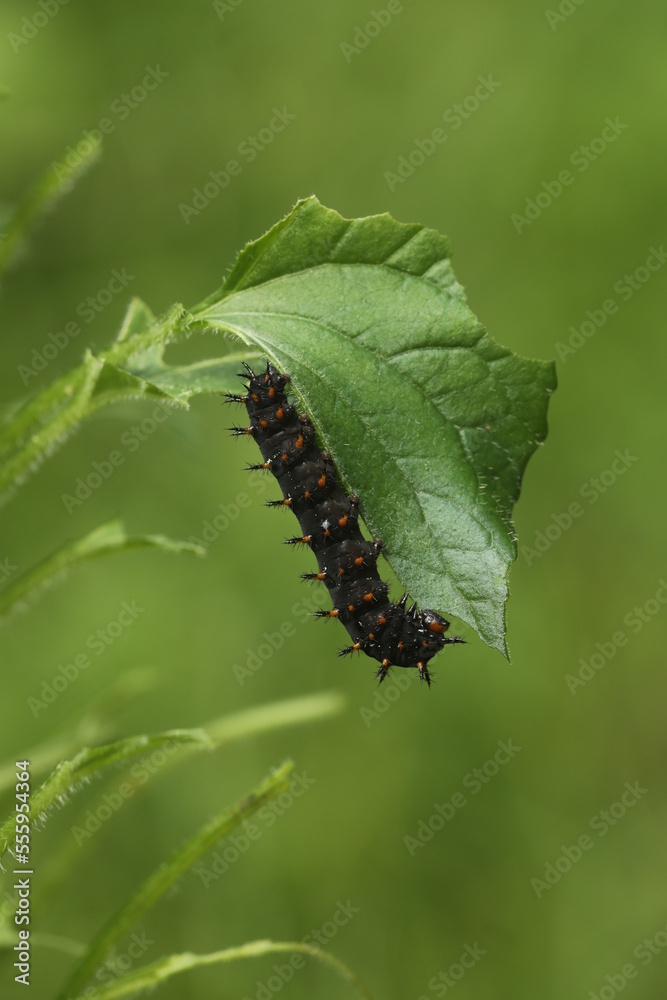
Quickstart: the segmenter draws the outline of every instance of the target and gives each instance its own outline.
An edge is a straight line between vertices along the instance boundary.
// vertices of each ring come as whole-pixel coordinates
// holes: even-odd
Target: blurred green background
[[[224,504],[248,504],[208,546],[206,561],[142,551],[85,566],[0,632],[3,668],[2,756],[13,761],[81,717],[117,679],[139,668],[155,668],[154,683],[109,709],[109,736],[189,726],[275,699],[338,688],[348,699],[348,711],[329,721],[266,736],[160,773],[79,849],[71,828],[123,780],[123,771],[85,789],[34,838],[33,930],[85,941],[172,848],[289,754],[313,786],[208,889],[193,873],[146,918],[147,962],[173,951],[209,951],[254,938],[298,939],[331,920],[341,901],[359,910],[329,943],[380,998],[546,998],[611,997],[624,976],[624,997],[663,998],[667,969],[665,887],[665,607],[656,596],[667,573],[660,497],[664,491],[664,268],[637,271],[666,237],[664,188],[665,8],[648,2],[562,4],[563,15],[528,2],[441,4],[405,0],[387,21],[387,4],[262,2],[139,5],[67,4],[36,31],[24,22],[44,8],[5,0],[0,15],[2,148],[0,190],[6,203],[104,118],[112,122],[101,160],[47,219],[2,287],[2,401],[26,396],[110,341],[133,293],[159,312],[175,301],[194,305],[217,286],[239,250],[310,193],[348,217],[389,211],[401,221],[418,221],[448,233],[471,306],[498,341],[527,356],[559,360],[559,388],[551,403],[549,440],[528,468],[515,522],[524,553],[513,568],[508,616],[511,665],[476,639],[436,661],[437,683],[430,692],[413,684],[379,712],[371,662],[336,660],[343,630],[300,618],[294,606],[309,595],[299,577],[311,560],[280,548],[288,521],[266,511],[243,468],[255,452],[225,435],[230,416],[217,398],[196,400],[188,414],[175,413],[134,451],[118,442],[151,411],[140,404],[107,409],[66,444],[3,510],[1,556],[23,570],[56,546],[120,512],[131,531],[198,537]],[[27,701],[132,599],[146,611],[47,709],[34,716]],[[163,997],[255,997],[272,974],[272,958],[183,976],[162,988]],[[133,280],[26,386],[18,370],[124,267]],[[68,514],[61,496],[118,446],[127,460],[86,502]],[[44,946],[33,955],[33,998],[50,998],[73,960]],[[312,963],[281,988],[283,996],[343,997],[345,985]],[[242,172],[186,224],[180,207],[230,160],[242,158]],[[233,670],[287,621],[295,634],[241,685]],[[385,177],[439,126],[448,137],[403,184]],[[419,849],[405,843],[458,791],[468,802]],[[269,124],[276,107],[296,117],[251,161],[238,147]],[[474,795],[468,773],[491,760],[501,739],[522,748]],[[618,308],[567,354],[562,345],[609,301]],[[458,982],[442,978],[468,945],[485,952]],[[149,66],[167,75],[143,100],[122,98],[141,84]],[[172,357],[213,356],[216,340],[198,338]],[[541,191],[543,208],[528,226],[512,222]],[[593,844],[574,865],[563,854],[585,834]],[[627,782],[645,789],[633,806],[617,806]],[[568,168],[574,181],[550,199],[545,188]],[[549,888],[530,883],[557,862],[563,872]],[[611,142],[598,141],[608,118],[627,126]],[[493,93],[480,103],[472,99],[481,77],[494,80]],[[566,679],[583,669],[593,679],[571,690]],[[3,991],[14,986],[10,962],[3,958]],[[611,808],[612,823],[603,836],[597,814]],[[582,512],[568,528],[564,513],[575,502]],[[618,475],[617,450],[634,458]]]

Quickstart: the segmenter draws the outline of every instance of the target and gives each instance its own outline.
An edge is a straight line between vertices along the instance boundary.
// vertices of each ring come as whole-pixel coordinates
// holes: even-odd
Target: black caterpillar
[[[248,380],[246,395],[226,394],[228,401],[246,404],[251,426],[229,428],[235,436],[251,435],[260,447],[265,462],[248,466],[248,470],[268,470],[278,479],[284,499],[267,502],[270,507],[288,506],[298,519],[303,535],[286,540],[289,545],[309,545],[317,557],[319,572],[302,575],[304,579],[324,582],[333,602],[333,609],[314,612],[318,618],[339,618],[352,638],[352,644],[339,652],[341,656],[360,650],[381,663],[376,675],[382,683],[391,666],[418,668],[421,681],[431,685],[427,662],[447,644],[462,643],[463,639],[445,637],[449,622],[431,610],[418,611],[415,603],[406,610],[407,594],[395,605],[388,600],[388,585],[381,580],[376,564],[383,545],[380,539],[371,542],[364,539],[358,525],[359,497],[353,493],[348,497],[338,483],[331,456],[317,447],[314,427],[307,415],[298,415],[294,406],[288,401],[285,388],[290,379],[268,363],[265,371],[258,375],[244,362],[246,373],[238,376]]]

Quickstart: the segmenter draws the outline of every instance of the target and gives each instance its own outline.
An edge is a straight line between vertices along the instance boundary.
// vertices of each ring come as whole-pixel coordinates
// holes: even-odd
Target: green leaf
[[[232,384],[241,361],[246,360],[247,352],[239,353],[236,337],[222,343],[223,357],[205,360],[182,366],[168,365],[164,359],[165,348],[171,339],[176,339],[188,326],[188,318],[182,309],[175,308],[171,313],[172,321],[168,323],[164,335],[150,336],[150,327],[159,330],[155,320],[147,306],[138,299],[133,299],[116,342],[121,348],[108,352],[105,356],[116,364],[119,370],[142,381],[174,402],[187,405],[188,400],[195,395],[218,392]],[[140,336],[148,330],[148,336]],[[253,355],[259,357],[258,351]]]
[[[27,601],[35,598],[39,592],[61,581],[72,567],[82,562],[110,554],[137,548],[151,547],[174,553],[188,552],[201,557],[206,556],[206,549],[190,542],[173,540],[163,535],[128,535],[121,520],[114,518],[102,524],[80,539],[67,543],[19,578],[0,593],[0,625],[11,612],[27,609]]]
[[[299,203],[290,215],[242,252],[222,289],[190,312],[194,323],[232,333],[262,352],[291,377],[294,391],[314,422],[322,445],[332,454],[344,486],[362,497],[361,512],[372,533],[383,537],[387,557],[405,589],[422,605],[466,621],[490,645],[507,654],[505,615],[509,567],[518,554],[511,516],[528,458],[547,435],[547,401],[556,384],[554,364],[520,358],[494,342],[470,310],[452,269],[448,239],[418,224],[400,224],[387,214],[348,221],[311,198]]]
[[[387,215],[348,221],[311,198],[241,253],[223,288],[190,312],[177,305],[158,321],[138,299],[134,301],[115,344],[97,357],[88,353],[82,365],[23,405],[0,433],[0,496],[7,495],[86,418],[101,407],[126,399],[157,399],[186,407],[192,395],[229,388],[239,360],[265,354],[292,376],[294,390],[314,421],[321,442],[332,454],[344,486],[362,496],[362,513],[371,532],[384,538],[386,555],[405,589],[421,604],[469,623],[487,643],[507,654],[505,615],[509,568],[518,551],[511,517],[528,459],[547,434],[547,401],[556,384],[554,364],[522,359],[494,342],[471,312],[453,272],[447,238],[418,224],[400,224]],[[222,357],[183,366],[171,366],[164,361],[165,346],[200,329],[226,333]],[[240,354],[239,339],[253,348]]]
[[[83,748],[72,760],[62,761],[29,799],[29,811],[32,826],[39,821],[44,821],[49,811],[55,806],[64,804],[68,797],[92,777],[108,767],[122,764],[139,755],[161,747],[169,741],[181,746],[197,745],[210,750],[213,744],[207,734],[201,729],[170,730],[148,736],[136,736],[120,740],[114,743],[94,748]],[[14,811],[0,827],[0,859],[14,842],[16,812]]]
[[[88,951],[81,962],[75,969],[60,996],[60,1000],[76,996],[99,967],[117,940],[132,928],[157,901],[198,859],[209,851],[215,844],[256,811],[287,788],[293,765],[291,761],[287,761],[268,776],[253,792],[232,808],[215,817],[182,846],[170,859],[162,864],[146,881],[137,892],[108,922],[92,942]]]
[[[97,356],[87,351],[82,364],[22,404],[0,430],[0,502],[4,500],[92,414],[111,404],[129,400],[159,401],[187,409],[189,399],[201,393],[220,392],[233,386],[240,361],[248,359],[248,351],[239,356],[237,343],[224,342],[225,356],[182,366],[172,366],[164,362],[164,351],[170,341],[186,337],[189,333],[188,317],[182,307],[176,305],[161,320],[155,320],[147,306],[138,299],[133,299],[116,341],[110,349]],[[259,357],[258,352],[252,352],[251,357]]]
[[[299,942],[276,942],[268,940],[259,940],[208,954],[184,953],[163,958],[152,964],[114,981],[111,985],[95,990],[95,1000],[114,1000],[156,987],[173,976],[193,969],[245,959],[262,957],[266,955],[295,952],[310,956],[330,966],[366,1000],[372,1000],[371,995],[354,973],[337,958],[314,946]],[[84,994],[77,1000],[85,1000]]]
[[[98,157],[100,150],[100,142],[91,138],[89,148],[81,155],[73,166],[65,165],[65,153],[57,173],[52,167],[29,189],[18,203],[5,224],[4,238],[0,241],[0,272],[5,268],[39,217],[49,209],[59,197],[72,190],[75,182],[92,164]],[[0,87],[0,97],[4,95]]]

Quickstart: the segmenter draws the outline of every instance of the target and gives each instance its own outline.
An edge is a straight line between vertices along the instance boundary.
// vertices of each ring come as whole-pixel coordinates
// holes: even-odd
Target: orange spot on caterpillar
[[[354,563],[355,566],[359,567],[363,566],[364,561],[362,556],[358,556],[360,557],[355,558]]]
[[[268,428],[268,423],[265,419],[261,419],[259,420],[260,426],[264,429]]]
[[[310,535],[306,535],[301,537],[296,537],[286,540],[285,544],[294,545],[299,545],[306,544],[310,545],[312,539]]]
[[[349,605],[348,606],[348,610],[351,614],[352,613],[355,611],[355,606],[351,604]]]
[[[282,405],[276,412],[276,416],[278,420],[282,420],[284,417],[284,411],[282,407]]]
[[[435,633],[441,633],[446,631],[446,626],[436,621],[432,621],[429,625],[429,630]]]
[[[345,515],[339,519],[338,523],[341,528],[343,528],[346,526],[348,519],[348,515]]]
[[[326,474],[322,474],[322,476],[318,479],[317,483],[318,487],[323,488],[325,488],[324,487],[326,483]]]
[[[364,594],[363,599],[366,603],[371,603],[373,600],[374,596],[372,592],[371,592]]]
[[[255,403],[259,402],[259,398],[257,394],[256,393],[252,393],[252,398]]]
[[[302,435],[300,433],[295,443],[295,447],[298,449],[302,448],[304,444],[304,440]]]
[[[272,385],[269,390],[268,394],[270,399],[273,399],[275,395],[275,389]],[[268,380],[268,375],[266,380],[267,382]]]

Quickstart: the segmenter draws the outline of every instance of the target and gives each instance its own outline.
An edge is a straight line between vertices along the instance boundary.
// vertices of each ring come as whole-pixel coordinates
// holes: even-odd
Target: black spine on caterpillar
[[[427,662],[446,645],[464,642],[461,638],[444,636],[450,623],[432,610],[418,610],[414,603],[406,610],[407,596],[394,605],[388,598],[388,587],[379,576],[376,563],[383,545],[380,539],[370,542],[363,537],[358,524],[359,498],[353,494],[348,497],[338,482],[331,456],[317,447],[313,424],[306,415],[299,415],[284,391],[290,378],[268,363],[265,371],[257,375],[245,364],[246,374],[239,377],[249,380],[245,395],[227,394],[228,401],[246,404],[250,426],[231,428],[233,435],[251,435],[260,447],[264,462],[247,468],[270,471],[277,479],[284,497],[267,505],[289,507],[297,517],[302,533],[287,543],[309,545],[318,560],[318,572],[304,575],[305,579],[323,581],[330,594],[334,608],[316,612],[317,617],[338,618],[350,634],[353,644],[340,651],[340,656],[360,650],[380,663],[376,676],[383,682],[391,666],[417,668],[421,679],[431,686]]]

